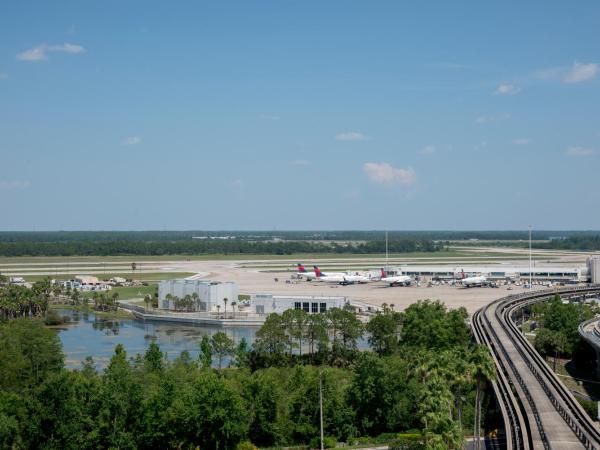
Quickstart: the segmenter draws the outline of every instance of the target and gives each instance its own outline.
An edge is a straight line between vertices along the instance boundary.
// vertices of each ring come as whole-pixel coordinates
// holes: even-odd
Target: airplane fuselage
[[[485,285],[488,284],[488,280],[486,277],[482,276],[478,276],[474,277],[471,277],[465,278],[461,280],[461,284],[466,287],[475,287],[479,286],[480,287]]]

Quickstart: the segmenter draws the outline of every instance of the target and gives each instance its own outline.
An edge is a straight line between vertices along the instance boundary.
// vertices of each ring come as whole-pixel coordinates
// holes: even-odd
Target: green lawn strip
[[[0,264],[23,263],[58,263],[79,262],[93,264],[93,263],[102,264],[110,261],[126,263],[144,261],[189,261],[236,260],[266,260],[295,259],[299,258],[310,259],[368,258],[378,258],[385,257],[385,254],[325,253],[300,253],[284,255],[264,254],[212,254],[190,255],[150,255],[86,256],[71,256],[29,257],[25,256],[11,257],[0,257]],[[467,250],[463,251],[451,251],[396,253],[390,253],[389,257],[399,257],[404,258],[422,256],[443,256],[450,257],[478,253]]]
[[[136,273],[134,279],[146,282],[154,282],[167,279],[181,278],[185,278],[196,274],[191,272],[159,272],[157,273],[144,273],[142,274]],[[64,280],[72,279],[75,274],[67,274],[57,273],[59,274],[45,275],[24,275],[23,278],[29,282],[41,281],[47,278],[53,279]],[[110,272],[105,274],[91,274],[101,280],[107,280],[111,278],[118,277],[129,279],[131,278],[131,272],[115,273]],[[80,275],[90,274],[84,271]]]

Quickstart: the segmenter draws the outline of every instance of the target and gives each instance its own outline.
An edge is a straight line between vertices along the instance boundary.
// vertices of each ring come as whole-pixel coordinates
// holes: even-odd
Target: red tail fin
[[[298,263],[297,266],[298,272],[304,273],[305,271],[306,273],[306,270],[304,266],[302,264]]]
[[[321,277],[322,272],[321,271],[317,266],[314,266],[314,270],[316,277]]]
[[[386,278],[386,274],[384,269],[382,267],[381,269],[381,276],[382,280],[384,278]]]

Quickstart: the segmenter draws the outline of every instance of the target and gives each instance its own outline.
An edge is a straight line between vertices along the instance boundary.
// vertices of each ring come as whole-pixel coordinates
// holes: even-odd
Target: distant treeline
[[[254,231],[224,230],[214,231],[191,230],[187,231],[70,231],[14,232],[10,231],[0,232],[0,242],[123,242],[165,242],[188,241],[194,238],[203,238],[207,240],[220,240],[225,237],[247,241],[267,241],[278,239],[289,241],[374,241],[383,240],[385,231],[381,230],[358,231],[354,230],[322,231]],[[389,240],[415,239],[420,240],[450,241],[473,240],[471,239],[494,241],[519,240],[528,240],[528,230],[498,231],[388,231]],[[587,237],[599,235],[600,231],[554,231],[534,230],[531,237],[535,240],[547,240],[552,238]]]
[[[385,241],[373,241],[353,243],[320,242],[310,241],[251,241],[239,239],[221,240],[192,240],[164,241],[117,240],[113,241],[98,240],[45,242],[39,241],[0,242],[0,256],[106,256],[129,255],[193,255],[204,254],[208,255],[223,254],[227,255],[250,254],[288,255],[302,253],[372,254],[385,252]],[[391,253],[431,252],[443,249],[445,245],[432,240],[410,239],[389,240],[388,248]]]
[[[600,233],[595,235],[583,235],[573,236],[563,239],[555,239],[548,242],[538,243],[534,246],[537,248],[555,249],[590,251],[596,251],[600,250]]]

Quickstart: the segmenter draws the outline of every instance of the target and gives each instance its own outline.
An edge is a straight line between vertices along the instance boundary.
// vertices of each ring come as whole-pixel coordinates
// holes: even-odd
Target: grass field
[[[122,256],[73,256],[39,257],[0,257],[0,264],[18,265],[22,264],[45,263],[58,263],[62,264],[75,263],[97,264],[101,265],[107,262],[116,262],[127,263],[145,261],[196,261],[259,260],[320,259],[385,258],[385,254],[347,254],[325,253],[300,253],[302,254],[278,255],[245,254],[213,255],[178,255],[146,256],[142,255]],[[389,258],[435,258],[439,259],[450,258],[479,257],[524,257],[523,253],[487,251],[475,251],[463,248],[459,249],[452,248],[448,251],[429,252],[389,253]]]
[[[156,282],[161,280],[177,278],[184,278],[196,274],[187,272],[161,272],[159,273],[144,273],[141,277],[142,281],[152,282]],[[43,280],[47,278],[58,279],[69,279],[73,277],[73,274],[66,274],[56,273],[58,274],[46,275],[26,275],[22,277],[27,281],[32,282]],[[121,277],[126,279],[131,278],[131,272],[126,272],[124,273],[113,273],[99,274],[97,275],[99,279],[109,279],[115,277]],[[136,273],[135,279],[139,279],[140,277],[139,273]]]

